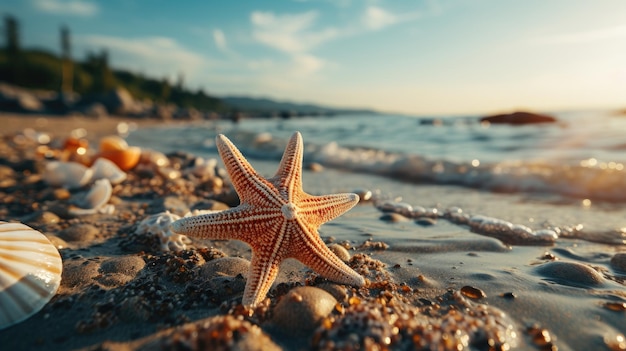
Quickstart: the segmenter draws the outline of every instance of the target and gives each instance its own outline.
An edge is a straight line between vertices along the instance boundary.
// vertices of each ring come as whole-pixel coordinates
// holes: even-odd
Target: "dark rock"
[[[556,118],[552,117],[552,116],[533,113],[521,111],[517,111],[509,114],[501,114],[489,116],[484,117],[479,120],[482,122],[487,122],[495,124],[502,124],[521,125],[530,124],[549,123],[553,123],[557,122]]]

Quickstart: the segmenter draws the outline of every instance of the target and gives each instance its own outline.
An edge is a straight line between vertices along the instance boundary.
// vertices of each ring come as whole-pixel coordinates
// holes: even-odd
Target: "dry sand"
[[[507,349],[538,350],[623,349],[619,339],[626,329],[624,277],[608,261],[623,249],[613,247],[605,257],[593,256],[607,246],[580,242],[578,247],[568,243],[554,247],[514,246],[493,238],[475,235],[465,228],[440,218],[424,228],[410,220],[382,221],[378,210],[367,201],[323,228],[323,239],[342,255],[350,255],[349,264],[371,282],[361,290],[327,282],[296,261],[287,261],[263,305],[249,311],[240,305],[251,250],[244,243],[194,240],[182,251],[163,251],[157,238],[149,233],[138,234],[138,223],[148,216],[166,210],[181,215],[191,208],[232,207],[237,201],[226,180],[186,176],[169,180],[155,168],[145,167],[128,172],[128,180],[114,187],[114,213],[74,217],[65,212],[71,198],[82,190],[67,192],[51,189],[35,178],[43,160],[35,158],[34,144],[17,146],[11,142],[13,135],[29,127],[64,139],[74,128],[85,128],[93,147],[101,136],[115,133],[119,123],[137,122],[140,128],[156,125],[157,121],[124,119],[46,118],[47,122],[36,116],[1,115],[2,133],[0,160],[16,169],[14,186],[0,188],[0,220],[20,221],[46,234],[60,250],[64,265],[63,280],[56,296],[41,311],[25,321],[0,331],[2,349],[68,350],[189,349],[233,350],[380,349],[503,350]],[[189,155],[170,155],[169,160],[183,169],[190,164]],[[310,178],[339,176],[329,169]],[[36,159],[31,171],[20,171],[29,159]]]

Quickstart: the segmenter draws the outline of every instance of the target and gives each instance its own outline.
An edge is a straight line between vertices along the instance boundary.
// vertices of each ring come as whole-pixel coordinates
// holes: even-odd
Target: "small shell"
[[[22,321],[39,311],[55,294],[61,282],[62,261],[58,251],[43,234],[21,223],[9,223],[0,221],[0,312],[0,330]]]
[[[112,195],[112,187],[110,181],[105,178],[96,181],[90,190],[85,194],[73,200],[73,201],[78,207],[69,208],[69,213],[73,215],[78,215],[95,214],[107,204]]]
[[[171,231],[171,223],[181,218],[180,217],[167,211],[149,216],[140,222],[135,233],[142,235],[156,235],[159,239],[162,251],[178,251],[186,249],[186,245],[191,243],[190,239],[184,235],[179,234]]]
[[[118,184],[125,180],[127,176],[125,172],[120,169],[116,164],[109,160],[105,158],[98,158],[91,167],[93,171],[93,180],[103,179],[107,179],[113,184]]]
[[[73,162],[51,161],[46,164],[42,177],[45,182],[52,186],[68,188],[68,189],[79,188],[91,181],[93,174],[93,170],[79,163]]]

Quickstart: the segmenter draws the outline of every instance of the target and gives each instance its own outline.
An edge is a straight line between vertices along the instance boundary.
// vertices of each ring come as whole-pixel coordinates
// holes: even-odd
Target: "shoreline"
[[[589,242],[585,238],[561,239],[553,246],[515,246],[478,233],[438,216],[428,225],[397,215],[395,220],[380,220],[385,216],[371,203],[365,202],[321,228],[322,240],[339,251],[347,249],[350,265],[369,280],[369,286],[359,289],[327,282],[296,261],[286,261],[267,299],[253,311],[243,309],[240,304],[250,253],[249,246],[236,241],[209,241],[193,239],[180,251],[163,251],[159,238],[139,230],[141,221],[165,210],[180,216],[192,208],[235,205],[226,181],[213,174],[190,175],[184,171],[193,163],[193,157],[174,153],[168,161],[183,174],[171,180],[162,169],[149,164],[128,172],[128,179],[114,187],[111,203],[116,212],[71,217],[63,210],[84,190],[55,191],[25,174],[15,173],[16,185],[8,189],[0,188],[5,202],[0,203],[0,219],[19,220],[45,234],[60,250],[65,267],[58,293],[41,311],[25,321],[0,331],[0,343],[13,349],[114,350],[201,347],[280,350],[333,349],[373,345],[395,349],[428,347],[489,349],[489,343],[524,350],[589,348],[619,350],[620,325],[625,311],[610,310],[626,298],[623,277],[609,261],[626,247]],[[462,188],[396,185],[396,190],[429,206],[442,203],[445,207],[456,205],[486,214],[511,212],[509,220],[521,221],[530,217],[550,219],[551,205],[516,204],[498,195]],[[127,118],[85,119],[51,119],[41,128],[30,119],[15,116],[3,136],[30,128],[62,138],[77,127],[86,129],[89,142],[117,132],[117,124],[137,122]],[[329,190],[329,179],[343,177],[341,172],[330,170],[304,174],[305,189]],[[318,317],[309,315],[299,302],[309,303],[328,298],[330,309],[319,312]],[[351,174],[352,181],[341,183],[372,187],[378,178]],[[16,162],[26,161],[31,145],[12,146]],[[162,125],[162,121],[137,121],[139,129]],[[313,299],[295,289],[305,285],[313,292]],[[228,271],[214,266],[215,262],[227,262]]]

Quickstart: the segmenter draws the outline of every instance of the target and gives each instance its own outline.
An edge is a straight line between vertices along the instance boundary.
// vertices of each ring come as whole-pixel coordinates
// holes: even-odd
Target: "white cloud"
[[[99,9],[98,5],[92,1],[74,0],[33,0],[33,4],[35,8],[43,12],[54,14],[85,16],[92,16],[98,13]]]
[[[223,52],[228,51],[228,47],[226,38],[223,32],[219,29],[215,29],[213,32],[213,37],[216,47]]]
[[[173,39],[166,37],[148,37],[126,38],[98,35],[84,35],[76,38],[78,44],[85,49],[98,51],[103,48],[108,50],[112,62],[112,66],[119,67],[148,74],[157,77],[168,74],[172,77],[180,73],[189,78],[191,82],[200,84],[201,80],[193,81],[209,62],[206,58],[182,46]]]
[[[585,43],[618,38],[626,38],[626,25],[619,25],[616,26],[581,32],[578,32],[567,34],[548,36],[533,39],[532,42],[536,44],[542,44],[546,45],[559,44]]]
[[[314,31],[311,29],[319,14],[315,11],[310,11],[299,14],[291,14],[277,15],[271,12],[264,12],[256,11],[251,14],[251,21],[253,25],[253,36],[258,42],[287,53],[301,53],[306,52],[327,41],[332,39],[337,36],[337,31],[331,28],[320,31]]]
[[[379,7],[375,6],[370,6],[366,8],[364,15],[363,13],[362,21],[365,26],[370,29],[375,30],[381,29],[390,25],[392,25],[398,22],[399,18],[395,15]]]

